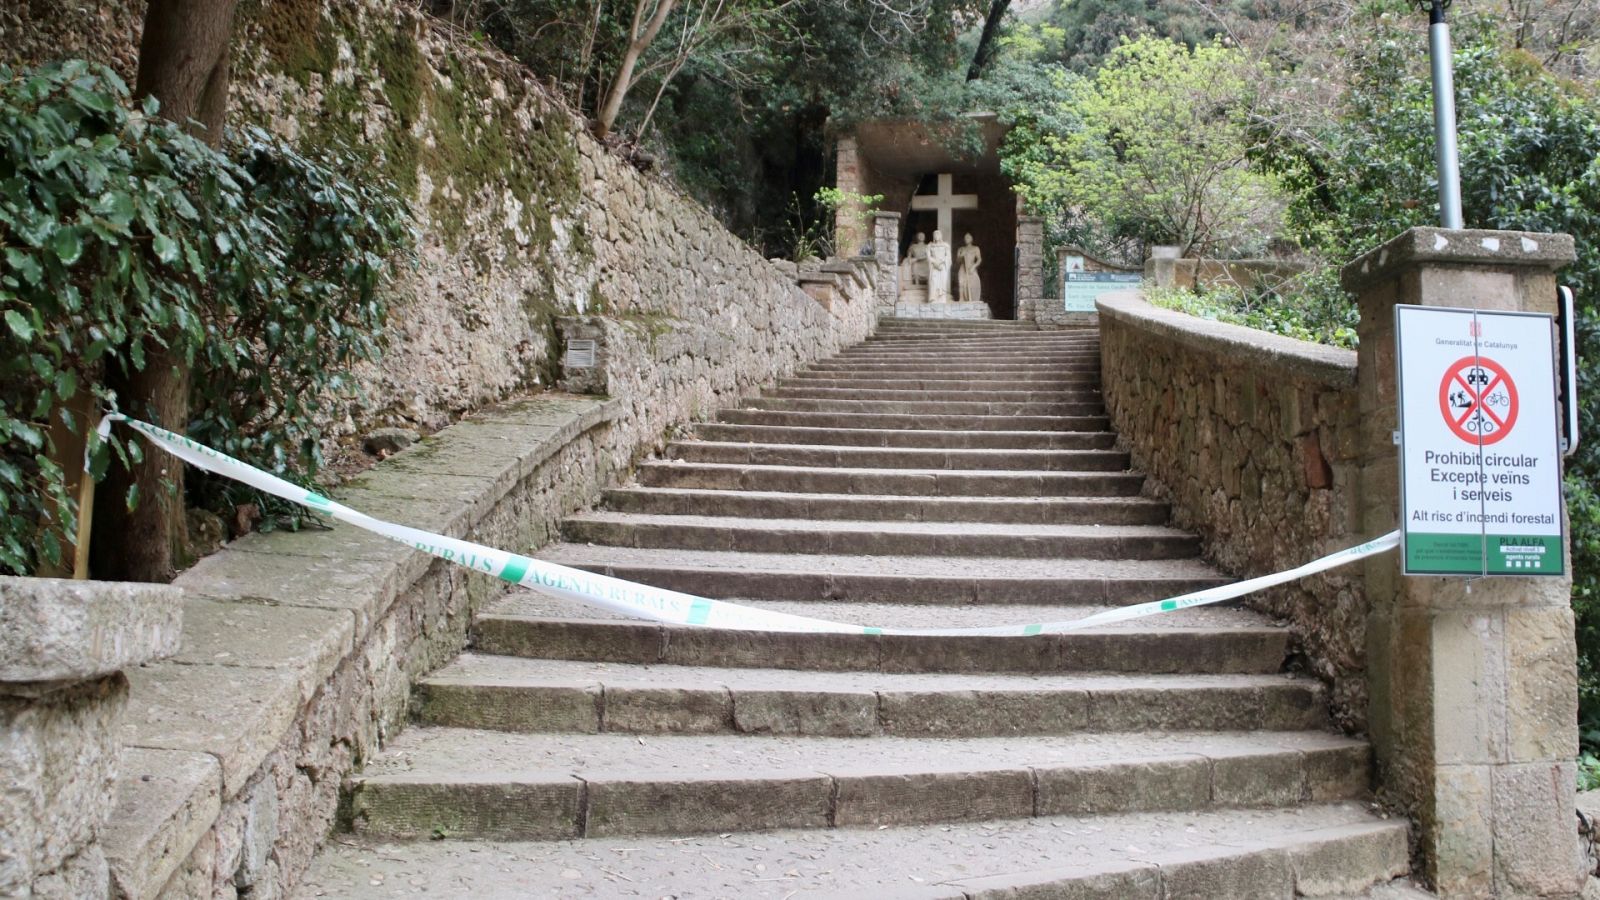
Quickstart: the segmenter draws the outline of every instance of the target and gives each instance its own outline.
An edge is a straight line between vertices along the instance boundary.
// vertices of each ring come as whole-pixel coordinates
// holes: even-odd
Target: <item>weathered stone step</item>
[[[532,885],[558,885],[571,896],[668,896],[682,900],[785,900],[816,897],[897,900],[1014,900],[1056,898],[1079,900],[1162,900],[1179,897],[1284,900],[1301,897],[1351,897],[1408,871],[1408,831],[1404,820],[1379,820],[1357,802],[1280,809],[1051,817],[934,825],[722,833],[685,838],[603,838],[547,843],[427,842],[408,845],[401,854],[374,840],[346,839],[331,843],[304,878],[301,895],[376,900],[411,890],[433,898],[455,896],[468,889],[475,900],[525,900]]]
[[[672,487],[730,491],[739,490],[838,494],[909,495],[938,497],[1044,497],[1137,496],[1140,492],[1144,477],[1130,472],[1109,473],[985,471],[831,468],[658,461],[642,464],[636,472],[639,483],[651,487]]]
[[[595,511],[571,517],[560,523],[565,540],[625,547],[646,547],[767,553],[785,552],[815,554],[922,555],[1007,558],[1170,559],[1196,555],[1199,550],[1198,538],[1190,533],[1160,526],[1025,525],[984,523],[814,521],[801,519],[765,519],[715,515],[681,516]]]
[[[946,319],[942,320],[887,316],[879,319],[879,331],[902,329],[913,331],[940,332],[947,331],[1001,331],[1006,330],[1029,331],[1041,331],[1034,322],[992,319],[964,320]],[[1059,331],[1070,331],[1073,329],[1062,329]]]
[[[907,824],[1167,810],[1181,812],[1335,802],[1363,798],[1368,792],[1370,750],[1365,743],[1320,732],[1176,732],[937,739],[881,737],[868,742],[852,738],[721,735],[536,735],[449,728],[418,728],[401,733],[351,783],[351,811],[357,833],[402,838],[545,839]]]
[[[1004,431],[1107,431],[1110,419],[1103,415],[1048,416],[882,413],[864,413],[743,409],[727,409],[717,412],[718,421],[741,424],[844,428],[951,430],[970,429]]]
[[[929,354],[946,353],[963,356],[991,357],[998,355],[1024,354],[1057,356],[1066,355],[1082,356],[1099,353],[1099,341],[1063,341],[996,339],[967,341],[930,341],[912,340],[890,341],[870,341],[841,351],[833,358],[849,358],[866,355],[885,354]]]
[[[937,349],[917,349],[917,351],[874,351],[844,352],[828,360],[834,364],[847,365],[896,364],[929,365],[943,368],[966,367],[973,365],[1063,365],[1067,367],[1099,367],[1099,351],[1046,352],[1042,351],[1010,352],[942,352]]]
[[[810,365],[806,371],[825,372],[852,372],[867,375],[880,372],[945,373],[962,375],[966,377],[996,377],[1006,373],[1045,373],[1100,372],[1099,360],[1092,358],[1077,359],[1019,360],[1006,359],[965,361],[936,356],[924,359],[884,359],[850,360],[836,358]]]
[[[1098,358],[1099,348],[1091,345],[1046,347],[1022,347],[997,345],[992,347],[929,347],[919,346],[893,347],[878,345],[862,345],[835,355],[832,359],[838,361],[852,361],[878,359],[894,360],[907,358],[937,360],[942,359],[982,361],[1078,361]]]
[[[778,601],[956,605],[1086,604],[1114,606],[1163,599],[1227,583],[1227,579],[1198,560],[989,559],[773,554],[602,547],[579,544],[552,544],[538,551],[541,559],[667,589],[722,599],[757,598]],[[1027,613],[1012,611],[994,616],[1014,622]]]
[[[925,331],[910,330],[894,327],[880,328],[876,333],[867,339],[866,343],[873,343],[896,340],[957,341],[1084,341],[1099,341],[1098,329],[1090,329],[981,332],[977,333],[945,330]]]
[[[1023,402],[895,400],[870,400],[757,397],[746,401],[743,409],[794,412],[920,414],[1021,417],[1098,415],[1104,411],[1100,398],[1063,402]]]
[[[1142,497],[1116,498],[954,498],[884,495],[814,494],[780,492],[728,491],[634,487],[608,490],[603,497],[606,508],[619,512],[677,515],[694,515],[713,510],[722,515],[762,518],[799,519],[841,519],[875,521],[980,522],[1029,524],[1164,525],[1169,519],[1169,509],[1166,503]]]
[[[669,458],[692,462],[849,468],[1043,471],[1116,472],[1128,469],[1129,459],[1125,452],[1110,450],[1053,450],[898,448],[784,444],[765,444],[695,441],[691,442],[675,441],[667,446]]]
[[[995,403],[1038,403],[1101,402],[1101,394],[1097,387],[1083,387],[1048,390],[1000,389],[984,391],[966,390],[886,388],[862,388],[817,386],[804,382],[791,382],[766,390],[763,395],[776,398],[887,401],[949,401]]]
[[[909,447],[961,449],[1109,449],[1115,445],[1115,433],[1109,432],[969,431],[946,431],[893,429],[792,427],[701,422],[692,426],[693,435],[703,440],[759,443],[828,444],[840,446]]]
[[[1099,389],[1100,379],[1098,372],[1087,372],[1058,374],[1048,373],[1012,373],[996,379],[975,379],[960,373],[928,373],[910,372],[857,375],[846,372],[800,372],[777,382],[781,385],[906,389],[966,390],[983,391],[998,389],[1056,390]]]
[[[976,737],[1168,730],[1240,730],[1291,731],[1327,728],[1326,698],[1319,682],[1273,675],[1220,675],[1208,676],[893,674],[635,665],[531,659],[467,653],[418,683],[412,698],[418,721],[422,725],[522,732],[749,734],[858,737],[889,736]]]
[[[874,340],[843,351],[835,358],[849,358],[861,355],[900,353],[927,354],[945,352],[956,354],[995,357],[1016,354],[1072,354],[1083,355],[1099,353],[1099,343],[1095,341],[1062,341],[1008,339],[964,340]]]
[[[1159,674],[1259,674],[1280,672],[1287,653],[1288,632],[1242,610],[1208,608],[1186,610],[1099,629],[1019,638],[982,635],[817,634],[793,632],[732,632],[627,619],[601,609],[533,591],[512,594],[476,618],[474,646],[479,652],[540,658],[636,663],[841,671],[924,672],[1093,672]],[[753,606],[833,621],[885,627],[959,627],[1076,620],[1106,607],[1046,606],[973,607],[819,602],[743,601]]]

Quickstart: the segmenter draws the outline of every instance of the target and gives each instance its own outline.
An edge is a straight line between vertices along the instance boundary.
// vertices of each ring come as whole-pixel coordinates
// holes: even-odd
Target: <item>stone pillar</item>
[[[181,592],[171,586],[0,577],[0,773],[0,896],[97,900],[111,896],[110,871],[98,837],[115,803],[115,780],[130,683],[120,670],[176,653],[181,637]]]
[[[1176,265],[1181,256],[1181,247],[1168,245],[1156,245],[1151,247],[1149,255],[1145,262],[1144,275],[1145,279],[1157,287],[1166,288],[1177,287]]]
[[[1383,796],[1410,815],[1419,827],[1420,874],[1444,897],[1577,897],[1585,881],[1574,822],[1577,684],[1570,579],[1500,577],[1479,579],[1402,576],[1397,553],[1370,558],[1364,572],[1369,607],[1367,641],[1371,733]],[[1397,400],[1393,309],[1396,303],[1549,313],[1556,309],[1556,270],[1574,260],[1573,240],[1566,235],[1414,228],[1344,267],[1341,280],[1360,305],[1358,376],[1362,422],[1360,526],[1371,537],[1398,527]]]
[[[1044,218],[1037,216],[1019,216],[1016,237],[1017,256],[1016,299],[1016,310],[1022,310],[1046,297],[1044,281]]]
[[[835,243],[834,254],[843,257],[852,256],[859,252],[869,237],[865,232],[866,210],[859,201],[841,205],[835,209]],[[864,195],[860,155],[857,143],[853,135],[839,138],[836,149],[836,188],[848,195]]]
[[[873,232],[873,246],[877,269],[875,284],[877,303],[880,310],[892,314],[899,294],[900,213],[877,211],[872,214]]]

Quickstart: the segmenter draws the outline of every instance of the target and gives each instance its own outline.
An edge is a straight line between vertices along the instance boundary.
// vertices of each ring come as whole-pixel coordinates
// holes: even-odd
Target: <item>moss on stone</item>
[[[304,85],[309,83],[312,73],[328,74],[337,62],[337,44],[333,31],[323,16],[324,0],[242,0],[235,13],[239,21],[254,22],[259,30],[258,39],[275,69]]]

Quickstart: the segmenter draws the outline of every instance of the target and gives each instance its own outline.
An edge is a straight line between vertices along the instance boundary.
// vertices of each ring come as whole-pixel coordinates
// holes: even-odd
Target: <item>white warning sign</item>
[[[1402,492],[1402,546],[1405,574],[1524,575],[1562,575],[1564,542],[1552,318],[1544,315],[1399,305],[1396,320]]]

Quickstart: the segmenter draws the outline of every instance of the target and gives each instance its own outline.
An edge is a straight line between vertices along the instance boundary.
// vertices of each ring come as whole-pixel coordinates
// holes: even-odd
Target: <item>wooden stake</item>
[[[77,520],[78,527],[74,548],[74,561],[73,578],[77,580],[87,580],[89,576],[89,547],[92,528],[95,481],[86,467],[79,477],[78,507]]]

